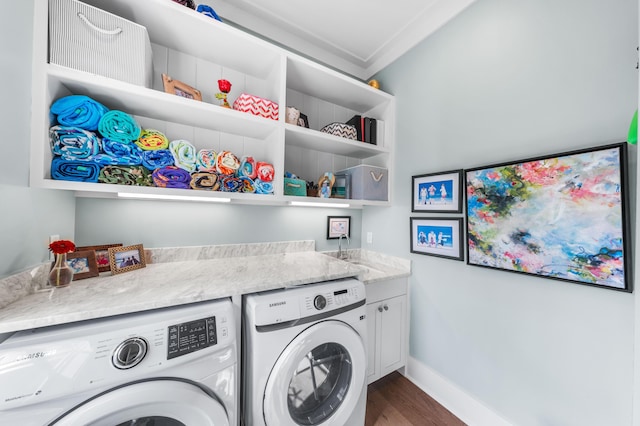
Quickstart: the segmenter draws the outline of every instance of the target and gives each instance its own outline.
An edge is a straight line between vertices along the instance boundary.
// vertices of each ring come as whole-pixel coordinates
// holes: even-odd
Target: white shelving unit
[[[395,101],[392,96],[342,74],[168,0],[88,0],[84,2],[146,27],[152,44],[153,62],[153,86],[148,88],[48,63],[48,0],[36,0],[34,11],[34,47],[31,161],[31,186],[74,191],[81,196],[116,197],[118,192],[132,192],[156,195],[175,195],[208,198],[230,198],[235,203],[284,205],[292,201],[315,201],[330,205],[347,203],[356,208],[368,205],[390,205],[390,201],[327,199],[284,196],[284,171],[294,173],[304,180],[317,182],[323,174],[362,164],[388,168],[391,189],[395,118]],[[48,137],[50,125],[49,108],[56,99],[73,94],[87,95],[108,107],[128,112],[144,127],[163,131],[169,139],[187,139],[198,149],[230,150],[239,157],[252,156],[255,160],[273,163],[275,170],[274,195],[267,195],[170,189],[55,180],[51,178],[50,167],[52,157]],[[280,112],[278,121],[220,107],[215,95],[218,91],[217,80],[223,78],[231,81],[230,104],[243,92],[278,102]],[[384,136],[374,145],[333,136],[319,131],[326,124],[346,121],[357,113],[384,121]],[[163,92],[161,73],[200,89],[203,95],[202,103]],[[286,106],[294,106],[309,118],[310,129],[287,124],[284,120]]]

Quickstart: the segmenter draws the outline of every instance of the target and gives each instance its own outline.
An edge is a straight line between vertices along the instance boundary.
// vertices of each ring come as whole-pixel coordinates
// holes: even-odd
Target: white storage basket
[[[76,0],[50,0],[49,7],[50,62],[67,67],[92,73],[151,88],[152,78],[152,60],[151,45],[146,28],[125,19]]]

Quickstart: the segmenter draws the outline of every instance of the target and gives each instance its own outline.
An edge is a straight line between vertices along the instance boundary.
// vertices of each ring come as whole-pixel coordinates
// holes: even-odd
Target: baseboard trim
[[[465,423],[471,426],[513,426],[512,424],[497,414],[489,408],[432,369],[412,357],[408,357],[407,364],[404,374],[408,379]]]

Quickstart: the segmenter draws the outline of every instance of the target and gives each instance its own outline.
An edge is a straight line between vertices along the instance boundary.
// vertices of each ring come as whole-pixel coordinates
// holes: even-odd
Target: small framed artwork
[[[144,249],[142,244],[117,247],[112,247],[108,249],[111,270],[112,274],[118,274],[146,267],[146,262]]]
[[[410,229],[411,243],[410,252],[413,253],[453,259],[462,261],[464,256],[463,249],[463,218],[426,218],[410,217]]]
[[[344,236],[350,237],[350,216],[328,216],[327,235],[327,239],[339,239],[341,235]]]
[[[412,176],[412,212],[462,213],[462,170],[454,170],[445,172],[434,173]]]
[[[632,292],[632,258],[627,185],[627,143],[620,143],[475,168],[466,170],[467,264],[626,292]]]
[[[298,126],[302,127],[309,128],[309,125],[308,118],[305,114],[301,113],[300,114],[297,123]]]
[[[166,74],[162,74],[163,83],[164,89],[166,93],[170,93],[182,97],[199,101],[202,101],[202,97],[201,92],[197,89],[190,86],[180,81],[173,79]]]
[[[74,270],[73,281],[91,277],[95,277],[99,275],[95,252],[92,250],[85,250],[81,251],[76,251],[67,254],[67,263]]]
[[[121,247],[123,243],[115,243],[113,244],[100,245],[88,246],[76,247],[76,251],[92,250],[95,252],[95,256],[98,268],[98,272],[106,272],[110,271],[110,266],[108,249],[112,247]]]

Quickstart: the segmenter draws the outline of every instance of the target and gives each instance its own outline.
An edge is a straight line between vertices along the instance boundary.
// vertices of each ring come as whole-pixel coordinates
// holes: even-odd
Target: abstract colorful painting
[[[617,144],[586,150],[576,151],[522,161],[466,170],[467,264],[494,268],[630,292],[630,247],[626,232],[629,228],[626,202],[626,144]]]

